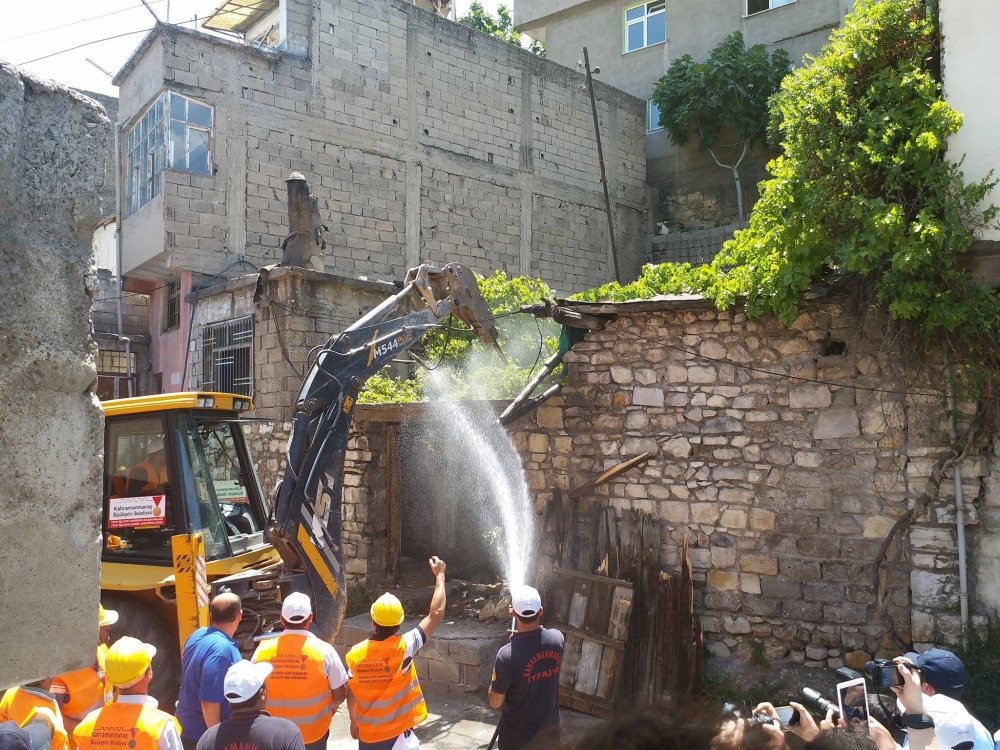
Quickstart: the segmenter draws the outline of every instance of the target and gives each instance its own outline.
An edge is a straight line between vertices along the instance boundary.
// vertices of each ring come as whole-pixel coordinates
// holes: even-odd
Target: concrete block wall
[[[259,266],[280,259],[280,244],[287,233],[284,181],[293,170],[306,175],[328,226],[327,270],[344,275],[396,279],[422,260],[465,262],[479,272],[539,273],[562,294],[609,281],[612,271],[606,232],[580,232],[562,249],[556,235],[552,259],[538,260],[536,231],[561,220],[563,202],[597,218],[605,211],[588,97],[581,89],[582,75],[400,1],[328,0],[313,2],[288,2],[290,14],[308,19],[308,56],[262,52],[179,28],[159,29],[120,75],[125,127],[151,95],[144,78],[160,75],[165,87],[214,106],[213,175],[166,172],[164,179],[165,241],[170,265],[212,275],[244,253]],[[646,206],[643,102],[599,83],[596,88],[623,265],[637,272],[643,258],[642,241]],[[130,237],[145,236],[132,225],[151,222],[141,211],[126,220],[126,256]]]
[[[0,689],[91,665],[98,634],[97,611],[100,593],[103,416],[94,393],[96,348],[91,319],[91,298],[100,285],[92,274],[91,238],[101,218],[100,205],[110,124],[101,107],[63,86],[38,79],[0,62],[0,321],[0,401],[4,406],[0,429],[0,629],[4,634],[4,655],[0,663]]]
[[[671,262],[698,265],[709,263],[722,248],[723,244],[731,238],[740,224],[733,224],[725,226],[708,229],[680,232],[672,232],[666,235],[654,235],[646,241],[646,256],[649,263],[657,263]]]

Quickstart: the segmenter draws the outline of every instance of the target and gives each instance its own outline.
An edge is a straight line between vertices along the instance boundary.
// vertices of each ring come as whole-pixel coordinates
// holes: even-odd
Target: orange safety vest
[[[74,732],[74,738],[79,750],[158,750],[159,740],[169,723],[173,722],[179,736],[180,726],[174,717],[158,709],[139,704],[125,703],[111,703],[96,711],[90,713],[77,727]]]
[[[29,687],[25,688],[15,687],[7,690],[0,701],[0,722],[13,721],[23,728],[34,720],[41,719],[46,721],[52,734],[51,750],[67,750],[68,738],[56,700],[45,691],[38,688]]]
[[[273,670],[266,680],[267,692],[267,710],[271,715],[291,720],[297,725],[306,744],[318,741],[328,732],[334,711],[334,704],[328,677],[324,673],[325,654],[323,648],[324,642],[314,636],[307,636],[294,633],[286,633],[262,642],[253,656],[253,662],[268,662],[272,664]]]
[[[397,634],[383,641],[366,640],[351,648],[346,658],[349,675],[349,688],[356,701],[356,716],[360,740],[367,743],[381,742],[398,736],[425,720],[428,714],[415,667],[412,659],[406,669],[401,668],[405,659],[406,644]]]
[[[107,683],[104,674],[104,664],[108,648],[106,644],[99,644],[96,659],[93,666],[60,675],[55,680],[55,685],[62,687],[63,697],[61,708],[64,722],[69,736],[69,750],[76,750],[76,744],[72,734],[76,726],[90,713],[111,702],[113,695],[111,686]]]
[[[158,469],[147,459],[130,468],[127,473],[126,489],[127,493],[137,492],[146,493],[165,488],[168,481],[168,473],[166,467]],[[132,482],[140,485],[135,487]]]

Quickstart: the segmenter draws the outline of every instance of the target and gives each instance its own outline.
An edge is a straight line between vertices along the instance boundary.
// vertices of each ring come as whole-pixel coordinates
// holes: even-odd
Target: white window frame
[[[646,115],[647,119],[646,126],[646,133],[651,133],[661,131],[664,129],[662,125],[658,124],[654,124],[652,116],[653,109],[656,105],[651,99],[647,100]],[[657,108],[657,112],[659,115],[659,111]]]
[[[768,7],[761,10],[750,13],[749,8],[749,0],[744,0],[744,18],[754,17],[766,12],[795,3],[797,0],[766,0]]]
[[[623,54],[627,54],[651,47],[666,43],[665,0],[646,0],[646,2],[638,3],[625,7],[622,12],[623,24]],[[648,38],[648,20],[653,16],[664,16],[664,41],[649,43]],[[634,49],[629,49],[629,28],[641,24],[643,28],[643,45]],[[632,20],[628,20],[628,12],[638,8],[644,8],[643,16]],[[649,11],[649,6],[657,6],[661,6],[652,12]]]
[[[197,174],[213,174],[214,118],[214,107],[202,101],[170,91],[163,91],[149,103],[133,121],[132,125],[124,133],[124,171],[126,190],[124,212],[127,217],[161,193],[161,176],[163,171],[193,171]],[[182,120],[185,128],[185,151],[183,167],[174,168],[170,130],[172,96],[194,102],[209,109],[210,113],[209,128]],[[190,170],[190,137],[192,129],[205,133],[207,142],[206,171]],[[143,125],[146,129],[144,137],[139,137]],[[158,110],[161,116],[154,116]]]

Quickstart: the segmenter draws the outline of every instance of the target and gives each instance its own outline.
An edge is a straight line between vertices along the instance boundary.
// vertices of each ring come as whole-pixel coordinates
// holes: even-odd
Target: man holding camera
[[[923,654],[909,654],[895,659],[903,684],[890,686],[898,701],[903,727],[910,731],[914,730],[933,729],[942,750],[992,750],[995,742],[987,729],[973,717],[958,699],[965,690],[965,667],[953,653],[940,649],[931,649]],[[920,700],[906,690],[909,681],[920,687]]]

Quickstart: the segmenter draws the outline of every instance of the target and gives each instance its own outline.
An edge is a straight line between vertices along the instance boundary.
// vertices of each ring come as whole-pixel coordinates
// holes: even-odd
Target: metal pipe
[[[122,196],[120,154],[121,124],[119,120],[114,127],[115,203],[115,240],[117,291],[117,339],[125,343],[126,351],[126,371],[128,386],[128,396],[133,397],[133,375],[131,361],[131,342],[129,337],[124,336],[123,329],[123,298],[124,292],[121,232]]]
[[[964,500],[962,482],[961,462],[956,462],[953,471],[956,511],[955,520],[958,546],[960,616],[963,630],[963,634],[969,623],[968,600],[968,590]],[[949,412],[949,435],[953,446],[957,438],[957,431],[955,413],[956,408],[954,387],[949,374],[947,400]]]
[[[583,51],[586,74],[586,78],[591,104],[601,175],[606,206],[612,256],[615,274],[615,280],[620,284],[622,280],[620,273],[614,227],[614,223],[606,169],[600,132],[598,115],[592,75],[587,47],[583,47]]]
[[[524,403],[531,397],[531,395],[541,382],[561,363],[563,358],[562,353],[557,351],[544,363],[543,367],[501,414],[498,419],[500,425],[506,425],[511,421],[510,416]]]

